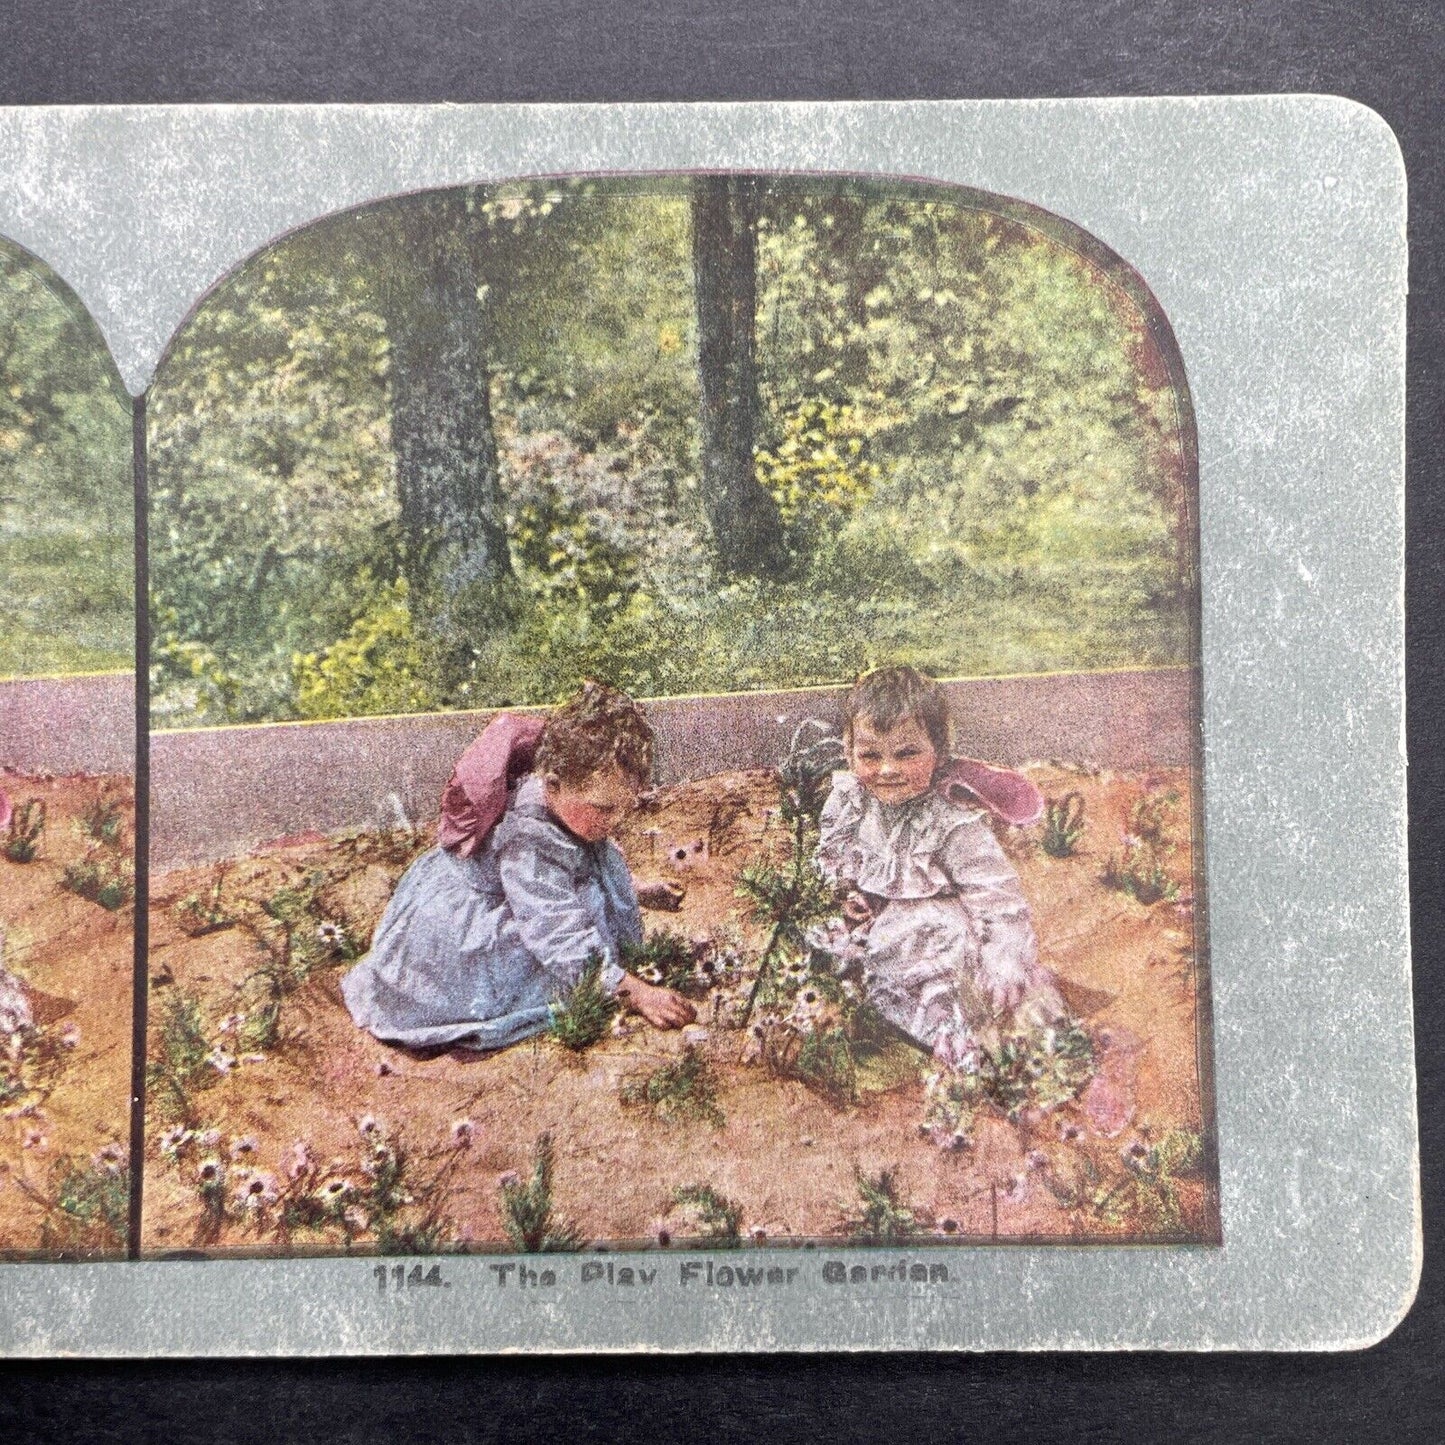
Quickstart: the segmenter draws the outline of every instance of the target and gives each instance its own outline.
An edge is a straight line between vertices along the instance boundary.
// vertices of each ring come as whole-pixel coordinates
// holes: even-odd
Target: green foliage
[[[1165,859],[1175,850],[1167,832],[1173,807],[1180,800],[1173,790],[1165,793],[1146,793],[1132,805],[1123,839],[1123,855],[1110,855],[1102,877],[1105,885],[1124,892],[1146,906],[1162,901],[1173,901],[1179,897],[1179,886],[1165,868]]]
[[[130,1174],[122,1147],[113,1144],[99,1152],[84,1165],[65,1155],[53,1167],[52,1184],[53,1196],[41,1199],[45,1208],[40,1247],[73,1257],[114,1254],[124,1249],[127,1236],[130,1193]]]
[[[1081,794],[1074,790],[1059,799],[1050,799],[1046,802],[1041,846],[1046,853],[1058,859],[1073,855],[1085,831],[1084,815],[1085,805]]]
[[[778,438],[771,449],[760,449],[755,456],[756,476],[776,500],[792,553],[805,562],[813,557],[823,540],[837,535],[873,493],[880,479],[880,468],[867,455],[868,435],[855,406],[809,397],[773,422]]]
[[[103,787],[89,802],[77,820],[79,831],[93,843],[114,847],[118,846],[123,838],[126,819],[125,806],[122,800],[115,797]]]
[[[1196,1131],[1172,1129],[1153,1145],[1137,1142],[1123,1150],[1124,1175],[1116,1183],[1094,1189],[1089,1201],[1099,1218],[1108,1224],[1132,1223],[1165,1234],[1177,1233],[1184,1228],[1177,1185],[1182,1178],[1197,1177],[1203,1163],[1203,1140]]]
[[[419,712],[432,706],[436,693],[432,666],[413,632],[406,578],[399,578],[370,590],[371,602],[343,636],[318,652],[294,655],[293,662],[296,711],[305,719]]]
[[[176,904],[174,912],[178,923],[189,936],[198,937],[235,926],[237,920],[227,907],[223,899],[223,891],[226,869],[218,868],[209,894],[203,897],[198,894],[187,895]]]
[[[623,1080],[619,1095],[624,1105],[646,1107],[662,1122],[706,1122],[717,1128],[724,1127],[725,1117],[717,1102],[717,1079],[705,1056],[694,1045],[687,1045],[677,1059],[664,1063],[645,1075]]]
[[[60,885],[109,911],[118,911],[134,899],[134,872],[129,857],[97,849],[89,852],[81,859],[65,866]]]
[[[103,341],[83,307],[44,265],[0,240],[0,355],[4,360],[0,402],[0,675],[126,669],[133,663],[131,409]]]
[[[23,864],[33,861],[38,851],[39,841],[46,825],[47,805],[44,799],[32,798],[15,806],[8,824],[3,846],[0,850],[10,861]]]
[[[1045,1028],[1007,1035],[991,1043],[979,1043],[957,1067],[941,1068],[928,1078],[921,1132],[945,1149],[970,1147],[974,1122],[979,1111],[989,1107],[1015,1122],[1026,1112],[1054,1110],[1078,1097],[1095,1075],[1096,1057],[1093,1038],[1085,1028],[1073,1022],[1060,1028]]]
[[[178,338],[151,392],[154,709],[158,725],[551,702],[598,675],[643,696],[837,683],[885,657],[951,676],[1173,662],[1187,659],[1190,582],[1182,421],[1131,274],[960,195],[852,180],[777,178],[762,186],[756,330],[760,393],[756,472],[782,509],[793,566],[786,580],[725,579],[715,566],[698,486],[698,391],[686,181],[584,180],[470,188],[448,210],[475,265],[512,579],[454,607],[402,582],[404,543],[391,430],[395,312],[387,292],[405,236],[395,204],[333,218],[277,243],[210,295]]]
[[[602,982],[602,958],[593,954],[585,962],[576,982],[564,995],[552,1003],[548,1034],[564,1047],[577,1052],[584,1051],[607,1035],[613,1019],[620,1010],[621,1004],[614,994]]]
[[[215,1076],[209,1061],[211,1050],[199,999],[173,986],[167,993],[161,1011],[161,1020],[147,1068],[148,1092],[152,1105],[162,1118],[192,1124],[196,1122],[193,1094],[211,1085]]]
[[[685,1209],[695,1217],[703,1239],[713,1248],[736,1248],[741,1244],[740,1233],[743,1216],[742,1206],[721,1193],[708,1183],[694,1183],[677,1188],[672,1196],[674,1204]]]
[[[640,944],[623,943],[621,951],[621,963],[626,970],[649,984],[666,988],[695,999],[706,997],[714,982],[712,976],[699,972],[697,953],[690,940],[666,928],[649,933]]]
[[[856,1063],[852,1041],[844,1027],[816,1029],[805,1036],[793,1067],[797,1077],[836,1103],[848,1103],[856,1100],[858,1092]]]
[[[550,1133],[542,1133],[534,1145],[532,1176],[524,1183],[518,1178],[504,1178],[501,1186],[503,1225],[509,1241],[520,1251],[530,1253],[572,1252],[580,1249],[584,1242],[575,1225],[554,1215],[552,1192],[554,1148]]]
[[[918,1233],[914,1212],[906,1207],[898,1197],[897,1181],[893,1170],[885,1168],[875,1176],[866,1175],[855,1169],[855,1177],[862,1207],[858,1214],[847,1221],[847,1232],[864,1242],[875,1244],[888,1244],[908,1239]]]

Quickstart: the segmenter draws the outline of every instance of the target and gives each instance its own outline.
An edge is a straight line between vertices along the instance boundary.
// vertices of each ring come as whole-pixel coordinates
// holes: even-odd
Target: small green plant
[[[113,796],[107,788],[101,788],[77,819],[77,825],[81,833],[95,843],[110,847],[116,847],[123,837],[125,825],[125,810],[123,802]]]
[[[799,1079],[837,1104],[856,1102],[858,1095],[856,1058],[852,1042],[842,1027],[813,1031],[804,1037],[792,1070]]]
[[[40,837],[44,833],[47,817],[47,806],[45,800],[38,798],[31,798],[15,807],[8,824],[3,844],[3,852],[10,861],[23,864],[33,861],[38,851]]]
[[[839,908],[834,890],[823,878],[813,862],[818,838],[818,820],[834,768],[842,764],[842,743],[814,720],[807,720],[795,730],[789,752],[776,771],[779,788],[779,817],[789,831],[789,855],[781,868],[763,857],[750,860],[741,868],[736,895],[749,904],[754,922],[772,925],[742,1019],[746,1024],[760,999],[766,998],[775,985],[777,971],[783,954],[800,955],[807,952],[805,936],[810,926],[836,916]],[[810,729],[825,733],[811,743],[805,741]]]
[[[699,968],[698,952],[688,939],[668,929],[662,929],[651,934],[640,944],[625,943],[622,948],[622,966],[645,982],[664,987],[694,999],[705,997],[714,983],[709,974]]]
[[[568,1049],[581,1053],[606,1036],[621,1006],[615,995],[606,988],[602,981],[602,958],[594,953],[587,959],[575,984],[552,1004],[549,1031],[551,1037]]]
[[[73,1258],[117,1253],[125,1248],[130,1198],[130,1175],[123,1146],[113,1144],[105,1146],[84,1165],[65,1155],[57,1161],[52,1174],[52,1193],[47,1196],[32,1190],[28,1191],[45,1210],[40,1247]]]
[[[211,889],[204,897],[196,894],[188,895],[176,904],[174,912],[181,927],[192,938],[234,927],[238,919],[225,908],[222,895],[226,869],[222,868],[217,870]]]
[[[61,886],[109,911],[117,911],[132,901],[134,896],[134,872],[129,859],[96,851],[67,866],[62,875]]]
[[[1050,799],[1046,802],[1041,847],[1051,857],[1064,858],[1073,855],[1085,831],[1084,815],[1085,807],[1083,795],[1075,790],[1058,799]]]
[[[693,1045],[687,1045],[677,1059],[663,1064],[647,1074],[624,1080],[620,1093],[624,1105],[648,1107],[656,1117],[668,1123],[690,1121],[706,1122],[720,1128],[725,1124],[725,1117],[717,1102],[717,1083],[715,1075],[705,1056]]]
[[[1121,856],[1111,855],[1105,867],[1103,881],[1108,886],[1124,892],[1146,906],[1162,901],[1173,901],[1179,897],[1179,887],[1165,869],[1164,860],[1174,850],[1166,832],[1171,808],[1179,801],[1177,793],[1171,790],[1165,793],[1146,793],[1133,804],[1128,817]]]
[[[554,1215],[552,1191],[554,1160],[554,1147],[550,1133],[543,1132],[534,1145],[533,1167],[530,1179],[524,1183],[517,1177],[504,1177],[501,1185],[503,1225],[509,1240],[519,1251],[530,1253],[575,1252],[583,1247],[583,1237],[573,1224]]]
[[[848,1233],[868,1243],[885,1244],[910,1238],[918,1232],[914,1212],[904,1206],[898,1195],[897,1181],[893,1171],[885,1168],[876,1176],[868,1176],[855,1169],[855,1175],[862,1207],[859,1213],[848,1220]]]
[[[1090,1202],[1098,1218],[1109,1224],[1137,1221],[1157,1232],[1168,1234],[1180,1232],[1183,1222],[1177,1186],[1179,1179],[1197,1174],[1203,1161],[1203,1140],[1195,1130],[1171,1129],[1153,1146],[1138,1141],[1123,1150],[1124,1175],[1115,1184],[1094,1190]]]
[[[674,1204],[689,1211],[696,1221],[703,1237],[713,1248],[737,1248],[741,1242],[740,1234],[743,1217],[743,1207],[707,1184],[699,1182],[680,1187],[673,1192]]]
[[[167,995],[152,1057],[147,1072],[150,1095],[162,1117],[196,1123],[192,1094],[212,1083],[215,1072],[211,1064],[212,1052],[199,1002],[194,996],[175,988]]]
[[[940,1067],[928,1079],[925,1092],[925,1109],[919,1131],[943,1148],[965,1148],[971,1145],[974,1120],[981,1109],[992,1108],[1014,1123],[1027,1111],[1049,1112],[1076,1098],[1093,1078],[1096,1065],[1094,1039],[1083,1026],[1070,1022],[1061,1027],[1040,1029],[1004,1036],[991,1046],[976,1045],[956,1065]]]

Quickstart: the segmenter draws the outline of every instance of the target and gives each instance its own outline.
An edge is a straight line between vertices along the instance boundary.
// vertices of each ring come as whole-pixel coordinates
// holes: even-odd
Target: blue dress
[[[371,950],[342,980],[341,989],[354,1021],[380,1039],[415,1047],[459,1044],[482,1050],[499,1048],[542,1031],[549,1021],[549,1004],[573,986],[590,954],[602,956],[604,986],[614,990],[624,975],[618,963],[621,945],[642,941],[642,923],[636,893],[622,853],[610,839],[588,844],[569,832],[545,809],[541,780],[532,774],[519,785],[498,825],[471,859],[437,848],[419,857],[401,878],[373,938]]]

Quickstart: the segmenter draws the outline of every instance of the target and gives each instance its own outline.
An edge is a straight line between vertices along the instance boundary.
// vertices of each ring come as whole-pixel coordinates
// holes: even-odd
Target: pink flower
[[[293,1182],[312,1172],[315,1166],[314,1158],[308,1142],[298,1139],[284,1155],[282,1166],[287,1179]]]
[[[474,1126],[472,1121],[467,1118],[454,1120],[450,1130],[450,1136],[453,1147],[460,1149],[470,1148],[474,1133]]]
[[[48,1147],[48,1138],[42,1131],[37,1128],[32,1127],[25,1130],[22,1139],[22,1149],[38,1149],[42,1150]]]
[[[59,1042],[61,1047],[68,1050],[74,1050],[78,1045],[81,1038],[81,1031],[75,1023],[69,1022],[63,1028],[59,1036]]]
[[[233,1139],[229,1151],[230,1159],[235,1160],[245,1155],[254,1153],[258,1147],[258,1142],[255,1136],[244,1136]]]
[[[235,1203],[248,1212],[255,1212],[274,1202],[279,1198],[274,1176],[263,1171],[244,1171],[242,1184],[235,1194]]]
[[[499,1176],[498,1182],[500,1187],[504,1190],[516,1187],[520,1182],[520,1176],[518,1172],[514,1170],[508,1170]]]

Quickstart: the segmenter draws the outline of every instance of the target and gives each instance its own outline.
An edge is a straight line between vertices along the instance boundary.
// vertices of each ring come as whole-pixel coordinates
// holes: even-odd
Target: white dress
[[[932,791],[899,805],[883,805],[850,773],[838,772],[822,812],[816,863],[829,882],[855,889],[869,898],[875,916],[853,935],[862,943],[866,985],[870,999],[884,1016],[925,1045],[961,1053],[978,1039],[980,1031],[996,1026],[1041,1027],[1060,1021],[1067,1013],[1050,973],[1040,962],[1030,911],[1017,875],[994,835],[984,811],[953,802]],[[1004,990],[1018,991],[1022,998],[1009,1019],[996,1007],[995,994]]]

